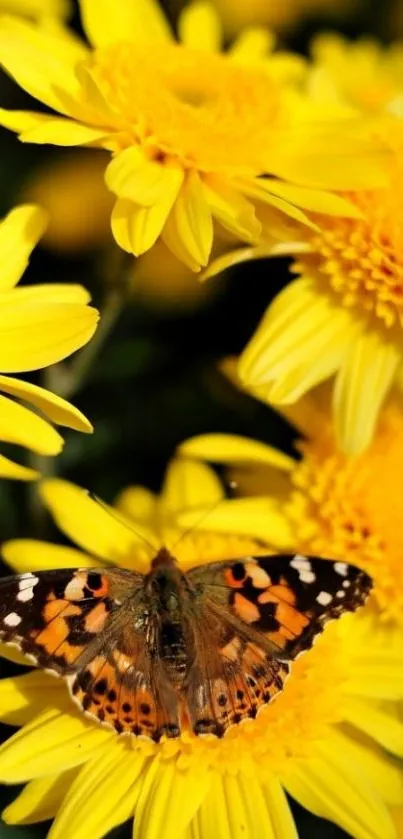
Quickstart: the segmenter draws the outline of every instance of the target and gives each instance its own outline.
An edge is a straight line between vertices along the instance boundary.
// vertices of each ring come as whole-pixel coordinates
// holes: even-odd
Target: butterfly
[[[147,575],[117,568],[43,571],[0,579],[0,639],[17,646],[37,664],[67,679],[71,695],[83,711],[122,734],[147,737],[157,742],[163,737],[177,738],[185,726],[197,735],[212,734],[222,737],[229,727],[256,715],[260,707],[270,702],[283,688],[293,658],[310,647],[327,622],[363,605],[372,587],[371,579],[361,570],[346,563],[296,555],[275,555],[217,562],[198,566],[184,574],[166,548],[162,548],[153,560]]]

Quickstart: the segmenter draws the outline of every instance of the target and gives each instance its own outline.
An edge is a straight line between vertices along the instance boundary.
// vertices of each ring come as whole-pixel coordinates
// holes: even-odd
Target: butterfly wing
[[[15,645],[35,663],[67,679],[73,697],[85,712],[113,727],[119,733],[143,734],[158,740],[163,733],[178,736],[178,718],[177,699],[157,661],[150,656],[146,638],[149,631],[143,597],[143,575],[119,569],[106,570],[68,569],[3,578],[0,582],[0,637],[3,642]]]
[[[353,611],[364,603],[371,588],[371,580],[366,574],[353,566],[318,558],[284,555],[215,563],[194,568],[188,574],[189,580],[199,593],[199,611],[194,620],[194,629],[196,656],[186,684],[187,712],[196,733],[211,732],[221,736],[227,728],[247,717],[254,717],[261,706],[271,701],[282,689],[289,670],[286,659],[293,659],[301,652],[308,649],[329,620],[336,619],[346,611]]]

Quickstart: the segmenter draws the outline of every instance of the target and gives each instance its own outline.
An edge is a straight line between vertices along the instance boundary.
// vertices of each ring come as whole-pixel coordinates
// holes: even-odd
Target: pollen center
[[[386,189],[368,192],[362,192],[346,196],[362,211],[363,219],[344,219],[321,216],[318,222],[321,232],[313,235],[310,242],[315,254],[301,259],[302,271],[310,274],[314,271],[320,284],[332,289],[347,307],[353,307],[381,322],[388,328],[396,327],[400,328],[403,324],[403,219],[399,193],[395,186],[400,182],[403,171],[403,156],[391,185]]]
[[[86,67],[108,105],[118,117],[124,132],[129,132],[123,146],[134,141],[146,146],[156,155],[165,155],[178,160],[182,165],[196,168],[202,172],[257,175],[265,170],[264,161],[275,140],[275,132],[286,126],[287,121],[281,92],[267,70],[239,65],[227,55],[203,54],[175,44],[159,45],[157,51],[144,44],[122,43],[96,51],[95,56]]]
[[[345,561],[361,566],[373,577],[375,583],[373,601],[379,605],[383,617],[403,624],[403,532],[402,528],[403,510],[401,479],[403,472],[403,424],[401,410],[396,404],[391,404],[384,412],[376,438],[365,452],[353,460],[338,452],[329,428],[317,441],[302,444],[303,458],[295,468],[293,475],[294,493],[286,511],[293,524],[299,549],[307,552]]]

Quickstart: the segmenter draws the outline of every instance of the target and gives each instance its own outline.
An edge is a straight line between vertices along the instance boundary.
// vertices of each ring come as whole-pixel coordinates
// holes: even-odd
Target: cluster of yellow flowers
[[[240,29],[225,53],[218,9],[206,0],[188,3],[178,18],[177,39],[156,0],[79,0],[85,42],[67,26],[68,4],[39,0],[6,0],[0,20],[0,62],[5,71],[46,110],[0,111],[0,124],[18,133],[22,142],[87,148],[80,172],[96,157],[90,178],[107,185],[110,195],[102,204],[100,226],[106,239],[110,225],[115,243],[132,259],[148,252],[186,268],[186,283],[208,281],[225,268],[256,258],[293,257],[292,279],[275,298],[239,359],[226,359],[223,369],[237,387],[279,410],[299,431],[295,458],[252,439],[213,433],[184,441],[168,467],[160,497],[137,485],[122,491],[112,515],[78,487],[58,478],[39,481],[39,494],[60,528],[80,549],[23,538],[3,545],[4,560],[18,573],[54,568],[119,566],[145,571],[150,561],[143,542],[172,545],[185,529],[196,527],[177,544],[178,559],[184,566],[254,553],[297,551],[353,562],[373,576],[374,590],[366,608],[328,628],[313,649],[295,663],[284,693],[248,726],[235,726],[222,740],[197,738],[189,732],[160,744],[120,737],[87,719],[72,705],[65,683],[36,670],[0,682],[0,720],[22,728],[0,747],[0,781],[27,784],[2,815],[8,824],[28,824],[54,818],[51,839],[96,839],[134,815],[136,839],[257,839],[296,839],[297,831],[285,793],[316,815],[334,821],[355,839],[397,839],[403,806],[403,575],[401,522],[403,515],[403,212],[399,183],[403,168],[403,48],[363,40],[352,44],[335,35],[318,36],[309,59],[276,49],[274,37],[259,23]],[[16,286],[48,221],[44,210],[29,203],[12,210],[0,225],[0,366],[6,374],[37,370],[59,362],[91,340],[99,318],[85,289],[72,283]],[[46,456],[56,455],[64,444],[54,424],[90,433],[92,424],[61,396],[17,378],[0,375],[0,438]],[[33,481],[39,473],[0,455],[0,476]],[[213,465],[219,463],[238,486],[236,498],[226,498]],[[2,655],[25,661],[5,646]]]

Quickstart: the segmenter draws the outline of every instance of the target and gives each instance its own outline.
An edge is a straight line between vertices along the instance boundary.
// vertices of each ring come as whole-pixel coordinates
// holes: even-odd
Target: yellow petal
[[[275,837],[279,839],[298,839],[298,833],[286,795],[280,782],[275,776],[265,781],[263,779],[263,790],[267,806],[270,813],[273,824]]]
[[[265,497],[253,497],[240,499],[222,500],[217,508],[210,511],[202,508],[179,514],[177,520],[179,526],[188,529],[197,525],[197,529],[249,536],[262,541],[269,546],[273,546],[278,550],[291,548],[295,540],[291,527],[286,518],[282,513],[275,501]],[[203,513],[207,514],[203,520]]]
[[[212,462],[231,464],[256,463],[260,465],[266,464],[285,471],[291,471],[295,465],[294,459],[284,454],[280,451],[268,445],[246,437],[227,434],[204,434],[185,440],[178,448],[178,453],[187,457],[200,458]]]
[[[357,455],[365,449],[372,439],[381,407],[396,375],[401,355],[400,349],[394,344],[385,340],[381,334],[374,331],[368,331],[357,337],[345,358],[335,384],[333,400],[336,432],[340,447],[350,455]]]
[[[23,675],[0,680],[0,719],[7,724],[20,726],[30,722],[35,716],[43,711],[44,707],[68,711],[70,702],[65,683],[61,680],[39,669]]]
[[[266,27],[255,26],[244,27],[230,48],[229,52],[230,58],[238,63],[247,64],[252,64],[266,57],[271,51],[275,43],[275,37]]]
[[[316,154],[310,151],[298,153],[298,152],[288,154],[281,151],[281,141],[278,145],[279,151],[270,152],[269,171],[278,177],[285,179],[301,186],[316,188],[332,189],[340,191],[379,188],[387,185],[390,171],[390,158],[383,152],[363,151],[359,154],[331,154],[330,150],[324,154]]]
[[[349,735],[347,744],[346,737],[342,736],[340,746],[346,755],[346,759],[352,758],[354,762],[360,761],[365,766],[365,770],[373,786],[377,789],[378,793],[389,806],[397,806],[403,802],[403,776],[399,762],[388,756],[381,748],[375,749],[373,740],[365,737],[354,739]],[[336,739],[336,731],[331,736]]]
[[[202,282],[216,276],[227,269],[251,260],[260,259],[278,255],[276,251],[278,246],[275,244],[265,244],[260,246],[239,247],[234,250],[231,250],[211,260],[206,269],[202,271],[198,278]],[[295,254],[295,246],[290,246],[289,254]]]
[[[2,303],[2,324],[0,328],[0,369],[6,372],[18,372],[39,369],[61,360],[87,343],[95,332],[99,316],[97,311],[91,307],[75,304],[54,304],[26,299],[19,302]]]
[[[47,215],[43,209],[33,205],[23,205],[11,211],[0,224],[0,252],[1,258],[0,281],[0,292],[13,288],[18,282],[27,267],[31,252],[45,231],[47,223]]]
[[[173,40],[169,25],[157,0],[81,0],[80,6],[84,29],[91,43],[98,48],[122,41],[138,41],[158,44]]]
[[[164,839],[175,839],[182,834],[197,811],[207,792],[210,781],[210,773],[207,764],[200,760],[200,766],[193,765],[189,770],[179,769],[174,761],[162,761],[158,757],[153,760],[143,781],[141,790],[136,810],[136,832],[138,837],[157,837],[163,835]]]
[[[120,741],[112,736],[106,746],[93,759],[88,761],[77,776],[67,793],[51,831],[52,839],[98,839],[129,818],[133,813],[140,786],[137,782],[147,761],[141,752],[134,751],[126,739]]]
[[[72,711],[67,714],[54,709],[46,709],[0,746],[0,778],[5,783],[19,783],[49,774],[49,768],[54,773],[62,772],[85,762],[101,747],[113,741],[115,735],[101,726],[88,720],[82,713],[76,712],[71,699]]]
[[[340,367],[360,325],[354,321],[350,312],[337,306],[326,294],[320,294],[307,277],[293,282],[278,295],[270,306],[257,331],[241,356],[239,370],[240,376],[245,385],[251,387],[258,386],[267,388],[266,397],[270,402],[295,402],[309,389],[328,378]]]
[[[162,203],[150,208],[140,207],[124,199],[118,199],[113,210],[111,220],[113,234],[119,246],[127,252],[138,256],[151,248],[162,232],[172,206],[175,196],[169,196]]]
[[[61,530],[86,551],[118,565],[123,564],[131,557],[136,557],[136,551],[141,540],[130,528],[130,522],[126,526],[122,517],[118,518],[118,514],[111,508],[110,515],[106,504],[105,508],[89,497],[86,491],[66,481],[54,479],[42,482],[40,489],[44,501],[50,510]]]
[[[63,439],[55,429],[46,421],[28,409],[0,394],[0,440],[24,446],[41,455],[57,455],[63,447]]]
[[[267,204],[301,224],[305,225],[313,229],[317,230],[317,226],[300,210],[287,200],[276,196],[276,190],[271,191],[265,183],[256,178],[253,180],[238,181],[239,188],[247,197]],[[269,227],[266,222],[265,226]],[[259,213],[259,217],[263,214]]]
[[[139,521],[147,526],[153,528],[156,521],[158,503],[157,498],[151,491],[141,486],[129,486],[121,492],[116,500],[116,507],[125,515],[135,521]]]
[[[46,417],[56,424],[68,427],[86,433],[91,433],[93,429],[92,425],[80,411],[68,402],[60,397],[36,385],[17,379],[0,375],[0,390],[26,401],[38,408]]]
[[[0,656],[5,659],[14,663],[25,666],[33,666],[33,662],[20,652],[17,647],[10,644],[6,644],[0,641]]]
[[[363,214],[358,207],[337,193],[331,193],[324,190],[312,189],[285,183],[272,179],[266,180],[260,179],[258,183],[261,190],[265,191],[269,194],[276,195],[288,202],[309,211],[337,216],[356,218],[362,218]]]
[[[164,509],[174,513],[196,506],[213,505],[224,497],[222,486],[214,471],[204,464],[183,458],[175,458],[170,463],[165,475],[162,491],[162,502]]]
[[[69,34],[68,30],[48,30],[12,17],[2,17],[0,24],[0,60],[7,72],[15,79],[18,84],[32,96],[55,110],[67,114],[71,113],[70,100],[80,100],[80,86],[75,71],[76,65],[87,58],[88,52],[85,46]]]
[[[241,240],[250,241],[257,241],[261,232],[261,225],[256,216],[254,206],[220,177],[216,176],[209,176],[204,178],[205,194],[213,217],[227,230]]]
[[[10,479],[31,481],[35,480],[39,477],[39,473],[35,470],[21,465],[14,462],[2,455],[0,455],[0,477]]]
[[[109,189],[119,197],[135,203],[144,207],[152,207],[157,204],[164,203],[167,194],[177,194],[183,179],[183,173],[180,168],[163,164],[147,159],[143,151],[137,146],[130,146],[116,155],[105,170],[105,180]]]
[[[32,824],[53,819],[56,815],[63,800],[67,794],[78,770],[74,768],[60,774],[50,775],[32,781],[25,786],[20,794],[2,813],[2,817],[6,824],[14,825],[19,824]]]
[[[101,144],[100,140],[105,140],[109,132],[102,128],[95,127],[71,120],[49,116],[37,121],[37,125],[33,125],[19,134],[19,139],[23,142],[39,144],[49,144],[68,147],[79,145],[83,146],[89,144]]]
[[[187,175],[164,228],[163,239],[172,252],[192,270],[197,270],[208,263],[213,241],[213,223],[210,209],[205,197],[204,189],[199,176],[197,172],[191,170]]]
[[[1,549],[2,556],[10,567],[17,573],[68,568],[92,567],[96,564],[94,558],[75,549],[67,546],[49,543],[44,541],[31,539],[13,539],[2,544]]]
[[[89,292],[82,286],[74,283],[70,284],[65,283],[61,284],[46,283],[44,284],[36,284],[28,286],[21,286],[0,292],[0,307],[6,304],[32,303],[40,303],[41,305],[49,303],[66,303],[85,304],[89,302],[90,298]]]
[[[399,720],[395,718],[389,713],[376,708],[372,706],[367,702],[350,699],[346,702],[343,715],[345,720],[380,744],[385,749],[397,757],[403,758],[403,723]]]
[[[212,3],[205,0],[196,0],[183,9],[179,17],[178,30],[180,41],[188,48],[194,50],[203,50],[209,52],[220,52],[222,35],[220,18]]]

